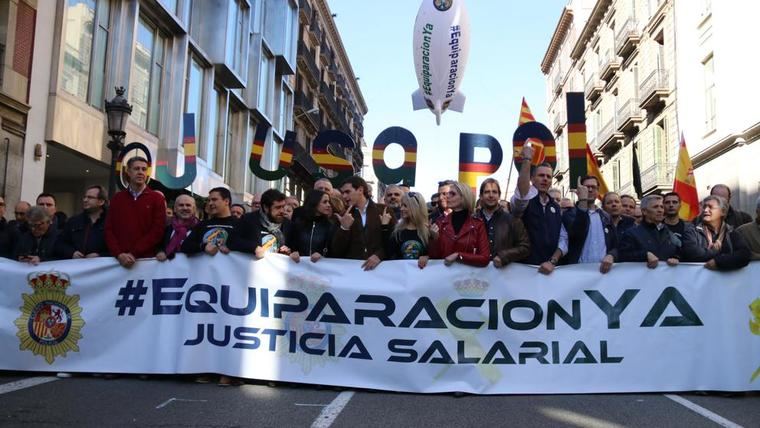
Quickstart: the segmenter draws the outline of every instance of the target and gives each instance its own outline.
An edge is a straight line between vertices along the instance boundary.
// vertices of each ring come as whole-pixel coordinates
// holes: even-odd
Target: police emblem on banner
[[[22,294],[23,304],[20,308],[21,316],[14,321],[18,329],[17,336],[20,341],[20,350],[30,350],[35,355],[43,356],[48,364],[52,364],[57,356],[66,356],[67,351],[78,352],[79,348],[77,344],[82,337],[80,332],[85,323],[81,316],[82,309],[79,305],[79,295],[66,295],[66,289],[70,284],[70,276],[59,272],[51,271],[31,273],[27,278],[29,286],[34,290],[33,294]]]

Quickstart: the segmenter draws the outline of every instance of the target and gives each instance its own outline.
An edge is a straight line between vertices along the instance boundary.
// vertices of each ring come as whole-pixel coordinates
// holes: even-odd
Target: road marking
[[[165,407],[169,405],[171,403],[176,401],[179,402],[207,402],[208,400],[189,399],[175,398],[173,397],[157,406],[156,405],[156,409],[160,409]]]
[[[57,377],[34,377],[21,380],[0,385],[0,395],[24,389],[59,380],[61,379]]]
[[[328,406],[324,408],[320,414],[310,427],[312,428],[329,428],[354,395],[354,391],[344,391],[339,394]]]
[[[743,427],[723,417],[680,396],[673,394],[664,394],[664,396],[678,403],[700,415],[712,421],[721,426],[728,428],[743,428]]]

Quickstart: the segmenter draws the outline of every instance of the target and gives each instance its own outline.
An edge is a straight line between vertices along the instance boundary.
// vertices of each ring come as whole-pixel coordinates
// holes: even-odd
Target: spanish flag
[[[530,122],[535,122],[535,119],[531,112],[524,97],[523,96],[522,101],[521,108],[519,117],[518,126]]]
[[[586,152],[587,170],[587,174],[593,176],[597,178],[599,183],[598,195],[598,199],[602,200],[604,196],[609,190],[607,186],[603,176],[598,166],[596,159],[593,154],[589,145],[586,142]]]
[[[681,134],[680,145],[673,189],[681,198],[681,207],[679,213],[679,217],[686,221],[692,221],[699,213],[699,202],[697,189],[693,169],[693,165],[689,156],[683,134]]]

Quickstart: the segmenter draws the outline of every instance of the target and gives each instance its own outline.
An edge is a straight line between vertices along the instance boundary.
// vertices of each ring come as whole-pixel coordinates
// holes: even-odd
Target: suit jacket
[[[565,257],[565,262],[569,264],[577,264],[580,258],[590,229],[590,215],[588,211],[576,208],[573,208],[566,211],[563,215],[563,223],[568,233],[569,242],[568,245],[568,253]],[[609,215],[601,209],[597,209],[602,225],[606,247],[606,254],[611,255],[617,260],[619,258],[617,250],[618,240],[616,230]]]
[[[348,231],[339,226],[333,236],[332,247],[332,256],[338,258],[343,258],[361,260],[365,260],[374,254],[382,260],[385,259],[385,245],[383,233],[383,229],[380,217],[386,207],[382,204],[377,204],[369,200],[366,211],[366,225],[362,225],[361,215],[359,209],[355,207],[352,213],[354,221],[351,227]],[[392,227],[395,223],[395,219],[391,217],[391,222],[388,227]]]

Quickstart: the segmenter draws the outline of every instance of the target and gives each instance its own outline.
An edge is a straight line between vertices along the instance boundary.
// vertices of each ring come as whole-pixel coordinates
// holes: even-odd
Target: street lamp
[[[128,118],[131,114],[132,110],[132,106],[127,103],[127,99],[124,97],[125,87],[115,87],[116,95],[111,101],[105,100],[105,107],[108,123],[108,133],[111,138],[107,144],[107,148],[111,151],[111,163],[109,179],[109,199],[115,193],[116,183],[116,174],[115,172],[116,160],[124,146],[123,141],[126,135],[125,129]]]

